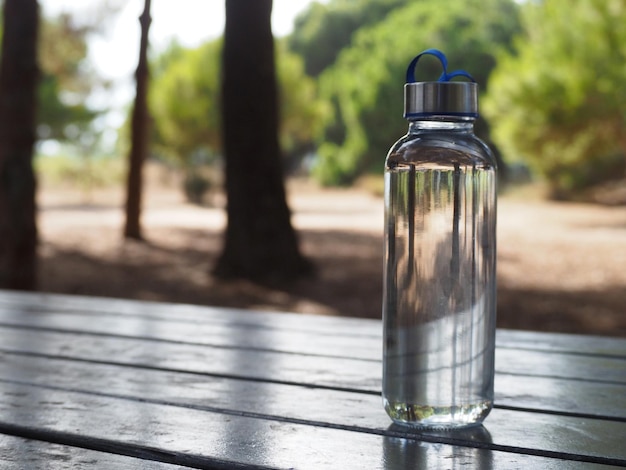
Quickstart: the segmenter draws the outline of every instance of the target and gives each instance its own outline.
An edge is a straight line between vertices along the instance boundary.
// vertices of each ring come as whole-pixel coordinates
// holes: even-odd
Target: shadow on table
[[[435,431],[423,432],[415,431],[393,424],[387,429],[391,436],[385,436],[383,444],[385,468],[391,469],[402,468],[438,468],[441,462],[446,461],[446,468],[478,468],[487,470],[494,468],[492,452],[488,448],[492,441],[489,432],[482,426],[478,426],[456,431]]]
[[[208,274],[219,253],[221,242],[221,234],[197,229],[176,229],[163,228],[153,230],[148,235],[154,237],[147,243],[126,242],[102,251],[90,246],[63,247],[44,242],[40,266],[41,290],[51,292],[244,308],[253,308],[380,319],[382,291],[382,240],[380,235],[360,232],[303,230],[300,234],[303,252],[317,265],[317,277],[282,285],[261,286],[245,281],[224,282],[214,279]],[[602,290],[568,291],[517,289],[501,284],[498,293],[498,327],[529,330],[626,336],[626,317],[622,314],[626,303],[626,289],[621,286],[608,287]]]

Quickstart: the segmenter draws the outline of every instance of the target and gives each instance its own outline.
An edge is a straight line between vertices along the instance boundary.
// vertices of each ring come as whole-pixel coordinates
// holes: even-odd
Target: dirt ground
[[[142,221],[147,243],[122,241],[122,192],[118,190],[95,190],[88,194],[75,190],[42,188],[38,194],[40,242],[40,291],[113,297],[358,317],[379,318],[382,292],[382,200],[363,190],[323,190],[296,180],[289,184],[290,204],[303,251],[317,266],[317,276],[278,289],[263,287],[247,282],[221,282],[208,274],[220,250],[225,217],[218,197],[209,207],[187,204],[177,189],[156,184],[148,185]],[[500,197],[498,227],[498,327],[519,329],[626,336],[626,208],[550,202],[523,194]]]

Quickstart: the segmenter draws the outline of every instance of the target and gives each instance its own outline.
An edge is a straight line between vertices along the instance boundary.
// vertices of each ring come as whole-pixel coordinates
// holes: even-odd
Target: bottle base
[[[390,402],[384,398],[384,404],[386,412],[396,424],[422,429],[441,430],[457,429],[480,425],[491,410],[492,406],[492,401],[487,401],[460,406],[450,406],[442,407],[396,402]]]

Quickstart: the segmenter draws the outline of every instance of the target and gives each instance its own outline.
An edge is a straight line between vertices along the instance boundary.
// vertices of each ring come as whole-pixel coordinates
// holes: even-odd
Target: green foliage
[[[277,74],[279,85],[280,111],[281,120],[280,127],[280,141],[282,150],[292,165],[309,150],[313,147],[314,139],[322,133],[324,123],[328,118],[330,114],[328,105],[318,97],[318,88],[314,80],[305,74],[303,60],[298,56],[287,51],[284,43],[278,43],[277,48]]]
[[[304,59],[306,73],[311,76],[317,76],[325,69],[334,63],[340,51],[350,44],[354,32],[363,27],[379,22],[392,10],[405,4],[406,0],[334,0],[327,4],[312,3],[307,10],[296,19],[293,33],[288,39],[288,47]]]
[[[187,200],[192,203],[197,204],[202,204],[204,201],[206,193],[211,189],[212,183],[210,179],[200,173],[200,172],[195,171],[193,172],[189,172],[185,177],[183,184],[183,189]]]
[[[37,156],[34,162],[35,169],[43,184],[55,187],[60,186],[66,188],[71,187],[88,190],[98,187],[106,187],[119,186],[124,179],[125,171],[125,163],[122,159],[109,157],[93,158],[83,158],[66,154],[57,156]]]
[[[75,25],[69,15],[62,14],[55,18],[47,18],[42,21],[38,49],[39,61],[42,72],[38,94],[38,132],[42,139],[71,140],[76,138],[76,128],[86,128],[99,113],[88,108],[84,103],[94,84],[94,78],[90,75],[86,64],[87,50],[86,37],[90,28]]]
[[[222,43],[218,40],[204,44],[194,49],[184,49],[175,44],[156,60],[150,95],[150,106],[154,121],[154,148],[160,155],[188,166],[208,160],[221,153],[222,146],[220,128],[220,59]],[[284,152],[293,158],[299,156],[309,148],[316,133],[320,132],[323,119],[327,112],[323,103],[318,99],[315,82],[304,74],[302,60],[278,43],[277,50],[277,68],[281,99],[281,123],[280,140]]]
[[[149,100],[151,113],[153,117],[155,134],[154,147],[157,152],[167,158],[183,162],[190,162],[192,158],[209,157],[220,152],[221,148],[219,120],[219,74],[221,41],[214,41],[202,45],[194,49],[183,49],[174,43],[157,61],[151,84]]]
[[[76,139],[79,130],[84,131],[101,112],[86,107],[85,101],[98,80],[93,75],[87,64],[87,35],[94,30],[95,26],[77,25],[69,14],[63,13],[53,18],[44,17],[40,24],[38,51],[38,60],[41,71],[38,93],[37,131],[40,139],[52,139],[62,141],[70,141]],[[2,37],[2,29],[0,23],[0,41]]]
[[[38,91],[38,131],[39,137],[44,139],[67,140],[71,140],[75,138],[78,131],[76,129],[87,125],[99,114],[81,103],[77,104],[68,104],[62,100],[62,89],[59,83],[59,78],[54,75],[44,73],[40,80]]]
[[[495,65],[495,55],[498,48],[509,47],[513,37],[519,30],[517,7],[513,0],[449,0],[444,8],[439,0],[421,0],[394,11],[378,24],[358,31],[350,47],[342,51],[335,64],[321,75],[321,95],[334,105],[336,113],[334,121],[328,123],[318,150],[319,157],[314,173],[323,184],[349,184],[362,173],[382,171],[385,156],[391,144],[406,132],[406,122],[402,118],[403,85],[407,65],[416,54],[429,47],[435,47],[445,52],[453,69],[467,69],[484,89],[491,71]],[[426,58],[419,64],[416,76],[419,80],[436,80],[440,73],[440,64],[434,59]]]
[[[530,2],[523,7],[523,19],[525,34],[516,41],[516,54],[504,53],[499,57],[499,64],[494,74],[485,108],[493,120],[494,137],[508,155],[522,158],[547,179],[555,196],[568,197],[575,192],[588,186],[623,174],[626,151],[626,66],[626,0],[579,0],[574,7],[566,0],[546,0],[538,3]]]

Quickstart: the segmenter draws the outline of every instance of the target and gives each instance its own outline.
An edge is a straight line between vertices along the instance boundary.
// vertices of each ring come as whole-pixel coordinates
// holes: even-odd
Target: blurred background
[[[447,53],[451,69],[466,69],[480,85],[481,116],[476,132],[494,148],[500,167],[498,247],[499,327],[626,336],[626,8],[626,0],[450,0],[274,0],[272,15],[281,122],[279,133],[289,206],[302,253],[316,267],[314,275],[279,284],[214,277],[210,271],[220,253],[226,222],[220,104],[221,60],[225,11],[222,0],[152,0],[149,42],[149,154],[144,166],[143,241],[122,237],[126,178],[131,140],[131,120],[144,0],[41,0],[37,134],[34,163],[38,184],[38,289],[43,291],[376,318],[380,317],[382,289],[382,171],[387,150],[407,129],[401,113],[406,64],[423,49],[435,47]],[[437,61],[422,61],[417,79],[434,80],[439,76]]]

